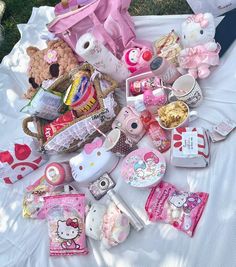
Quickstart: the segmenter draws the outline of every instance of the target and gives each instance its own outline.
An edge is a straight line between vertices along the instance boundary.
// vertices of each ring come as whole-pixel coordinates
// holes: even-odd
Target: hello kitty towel
[[[45,200],[45,211],[47,215],[48,223],[48,227],[50,242],[50,256],[62,256],[78,254],[87,254],[88,252],[86,244],[85,229],[84,219],[85,207],[85,194],[64,194],[66,195],[49,196],[44,198]]]

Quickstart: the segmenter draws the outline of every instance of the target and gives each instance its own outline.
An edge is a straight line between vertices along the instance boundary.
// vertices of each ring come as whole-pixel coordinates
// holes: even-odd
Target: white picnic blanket
[[[160,223],[149,223],[143,207],[150,190],[140,190],[132,188],[123,181],[120,175],[120,164],[112,174],[117,184],[115,188],[125,200],[141,217],[145,223],[145,229],[139,232],[132,230],[128,239],[125,243],[109,250],[102,250],[98,241],[88,240],[89,254],[85,256],[49,257],[49,242],[46,221],[28,220],[21,217],[24,188],[40,177],[43,173],[43,167],[11,186],[0,184],[0,266],[5,267],[17,266],[22,267],[62,267],[66,266],[75,267],[81,266],[86,267],[106,266],[117,267],[199,267],[205,266],[212,267],[231,267],[236,266],[236,181],[235,177],[236,169],[235,159],[236,143],[236,133],[234,132],[225,141],[211,146],[211,161],[209,167],[202,169],[182,169],[174,167],[169,164],[169,153],[164,154],[168,165],[164,180],[175,184],[178,188],[186,190],[209,192],[209,198],[206,208],[196,230],[194,237],[192,238],[168,225]],[[21,34],[21,38],[9,55],[5,57],[0,66],[0,126],[1,148],[5,147],[16,138],[24,136],[20,126],[24,116],[18,111],[24,103],[20,98],[28,86],[26,73],[28,60],[25,50],[29,45],[35,45],[42,48],[46,45],[40,38],[41,33],[46,29],[45,24],[53,19],[53,9],[47,7],[33,8],[32,16],[27,24],[17,25]],[[209,78],[200,83],[204,93],[204,102],[197,110],[200,117],[193,125],[211,128],[213,123],[217,123],[225,116],[236,120],[236,43],[234,43],[222,59],[221,64],[212,74]],[[134,17],[138,38],[153,40],[173,29],[180,30],[180,25],[186,16],[179,15],[175,16],[154,16]],[[56,157],[61,160],[68,159],[71,155]],[[149,142],[145,138],[141,143],[148,146]]]

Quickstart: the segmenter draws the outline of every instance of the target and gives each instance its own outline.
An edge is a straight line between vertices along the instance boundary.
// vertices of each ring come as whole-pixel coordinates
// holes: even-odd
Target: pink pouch
[[[79,38],[85,33],[90,32],[110,50],[116,57],[121,58],[124,50],[130,47],[143,47],[143,46],[152,48],[151,42],[145,41],[137,41],[135,31],[134,24],[128,10],[131,0],[96,0],[92,1],[88,1],[88,4],[76,10],[57,16],[51,23],[47,25],[48,29],[58,37],[64,40],[75,51],[76,44]],[[81,57],[81,61],[83,61]]]
[[[45,197],[45,211],[47,215],[49,236],[50,238],[50,256],[60,256],[73,255],[75,254],[80,255],[88,253],[86,242],[85,231],[85,194],[64,194],[66,195],[49,196]]]
[[[160,182],[157,186],[152,189],[146,202],[145,209],[148,215],[150,221],[156,222],[157,221],[162,221],[168,223],[172,225],[179,230],[184,232],[190,236],[193,236],[194,231],[205,207],[206,203],[208,199],[208,193],[200,192],[191,193],[191,192],[178,191],[175,186],[169,183],[165,182]]]

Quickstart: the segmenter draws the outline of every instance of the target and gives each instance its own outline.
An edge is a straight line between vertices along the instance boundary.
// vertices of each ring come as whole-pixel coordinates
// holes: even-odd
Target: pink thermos
[[[157,57],[153,59],[150,64],[150,68],[154,75],[158,77],[165,83],[172,84],[177,78],[181,76],[177,69],[173,64],[169,62],[164,58],[160,57]]]
[[[72,178],[71,170],[70,166],[68,162],[64,162],[58,163],[55,162],[48,164],[45,170],[45,173],[46,181],[50,184],[54,186],[55,186],[73,181],[73,176]]]

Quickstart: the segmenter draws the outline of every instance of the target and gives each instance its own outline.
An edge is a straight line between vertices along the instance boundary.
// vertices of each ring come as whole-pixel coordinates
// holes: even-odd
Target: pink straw
[[[103,136],[108,139],[110,143],[113,143],[113,140],[110,139],[112,138],[110,138],[106,135],[98,128],[92,123],[90,122],[88,123],[98,132]]]
[[[176,89],[172,87],[170,87],[164,86],[162,80],[161,81],[161,86],[159,87],[166,89],[181,93],[186,93],[185,90],[177,89]]]

